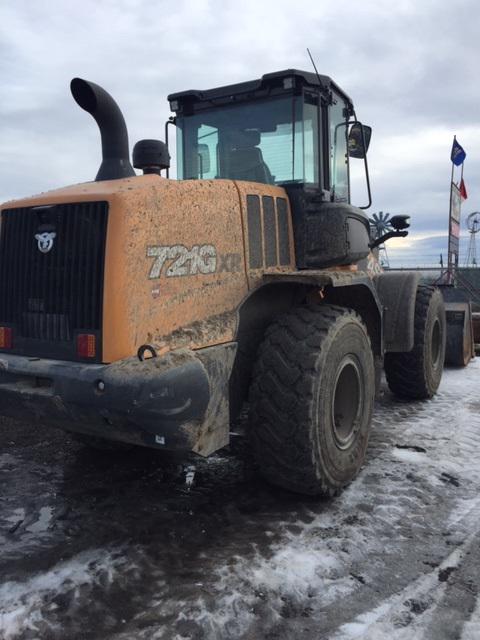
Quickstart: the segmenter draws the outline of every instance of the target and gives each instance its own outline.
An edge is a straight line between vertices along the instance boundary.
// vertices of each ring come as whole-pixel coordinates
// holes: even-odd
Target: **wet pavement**
[[[478,359],[465,370],[447,370],[438,396],[429,402],[400,403],[385,389],[378,402],[365,466],[357,479],[335,500],[307,499],[271,488],[261,480],[249,457],[246,438],[235,436],[231,447],[206,460],[195,458],[183,460],[142,449],[118,453],[92,451],[62,431],[0,419],[0,639],[83,639],[214,640],[227,638],[258,639],[404,639],[480,639],[480,576],[480,366]]]

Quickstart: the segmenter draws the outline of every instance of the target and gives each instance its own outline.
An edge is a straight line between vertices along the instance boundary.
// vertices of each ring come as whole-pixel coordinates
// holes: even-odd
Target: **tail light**
[[[11,349],[13,345],[13,333],[11,328],[7,327],[0,327],[0,349]]]
[[[77,355],[82,358],[94,358],[96,354],[96,338],[94,334],[79,334],[77,337]]]

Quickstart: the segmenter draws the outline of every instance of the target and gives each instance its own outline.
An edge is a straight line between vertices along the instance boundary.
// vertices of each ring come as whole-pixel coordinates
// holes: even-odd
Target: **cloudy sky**
[[[0,201],[94,178],[100,159],[100,140],[94,121],[74,103],[68,87],[72,76],[84,77],[103,85],[119,102],[128,124],[131,144],[140,138],[163,137],[164,122],[170,116],[166,94],[190,88],[205,88],[252,79],[265,73],[286,68],[311,69],[305,47],[311,48],[320,73],[330,75],[354,99],[358,118],[374,127],[369,159],[374,203],[370,212],[406,213],[412,216],[411,237],[388,244],[391,261],[408,266],[438,263],[440,251],[445,255],[451,166],[449,158],[454,133],[467,152],[464,175],[469,197],[463,207],[463,216],[480,208],[480,39],[480,6],[476,0],[361,0],[295,0],[198,0],[167,2],[160,0],[52,0],[45,2],[20,0],[0,2]]]

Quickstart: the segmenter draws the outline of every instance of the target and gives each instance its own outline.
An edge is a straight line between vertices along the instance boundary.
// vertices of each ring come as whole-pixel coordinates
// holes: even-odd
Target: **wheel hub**
[[[341,449],[347,449],[351,444],[358,430],[359,418],[363,401],[363,391],[361,381],[361,373],[358,365],[352,356],[346,356],[341,363],[338,369],[335,381],[334,390],[334,398],[332,406],[332,418],[333,432],[336,444]]]

